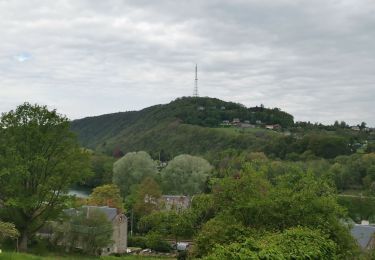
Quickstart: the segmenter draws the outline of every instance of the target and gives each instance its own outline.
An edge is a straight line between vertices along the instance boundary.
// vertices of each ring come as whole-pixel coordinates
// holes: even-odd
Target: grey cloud
[[[352,124],[365,121],[374,126],[373,106],[375,95],[375,33],[373,29],[375,25],[375,2],[368,0],[347,0],[343,1],[325,0],[310,1],[306,0],[234,0],[230,1],[206,0],[177,1],[171,0],[152,1],[136,0],[127,1],[119,0],[61,0],[49,1],[45,0],[13,1],[0,0],[0,29],[2,33],[0,44],[0,112],[8,111],[25,100],[46,104],[73,118],[113,112],[138,109],[158,103],[165,103],[177,97],[191,95],[193,87],[193,65],[198,62],[200,94],[243,103],[249,106],[263,104],[273,107],[279,107],[295,115],[296,119],[331,123],[335,120],[344,120]],[[21,63],[13,58],[27,52],[32,58]]]

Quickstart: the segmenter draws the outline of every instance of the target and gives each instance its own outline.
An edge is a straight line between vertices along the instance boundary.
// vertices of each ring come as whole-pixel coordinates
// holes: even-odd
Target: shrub
[[[161,252],[170,252],[171,250],[171,245],[166,241],[163,238],[160,234],[155,232],[150,232],[152,233],[148,233],[146,237],[146,243],[147,247],[153,250]]]
[[[137,236],[133,236],[128,238],[128,246],[131,247],[138,247],[143,248],[141,249],[147,248],[146,242],[146,238],[144,237]]]

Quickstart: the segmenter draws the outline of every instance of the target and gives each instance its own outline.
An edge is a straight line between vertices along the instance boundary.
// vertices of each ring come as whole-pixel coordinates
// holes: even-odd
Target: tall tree
[[[64,246],[67,249],[72,249],[81,246],[83,251],[88,254],[95,255],[100,255],[101,249],[108,246],[112,242],[113,228],[111,221],[107,217],[105,213],[95,208],[81,208],[70,215],[68,221],[53,225],[54,235],[54,242],[58,245]]]
[[[123,204],[123,200],[120,194],[120,190],[119,189],[116,185],[112,184],[106,184],[108,185],[103,185],[95,188],[88,198],[88,204],[90,205],[103,206],[107,206],[117,208],[118,212],[122,212],[124,211]]]
[[[137,184],[140,184],[143,179],[147,177],[152,177],[156,175],[157,171],[157,166],[148,153],[141,151],[139,152],[134,152],[128,153],[123,157],[114,163],[113,170],[113,181],[120,189],[122,196],[126,197]]]
[[[43,224],[61,211],[68,196],[65,195],[72,184],[81,180],[90,173],[88,157],[79,146],[74,135],[70,130],[70,124],[67,118],[58,114],[55,110],[49,111],[46,106],[33,105],[25,103],[16,109],[2,115],[0,119],[0,212],[6,221],[11,219],[15,224],[21,235],[20,249],[26,251],[28,240]]]
[[[159,203],[159,198],[160,200],[162,194],[160,188],[158,184],[153,178],[147,176],[137,188],[135,191],[135,196],[134,211],[137,216],[142,216],[147,215],[154,211],[154,210],[158,209]]]
[[[193,195],[202,192],[205,184],[212,169],[212,166],[205,159],[198,157],[184,154],[176,157],[171,161],[169,163],[167,167],[163,169],[161,173],[162,183],[164,193],[175,194],[182,194]]]

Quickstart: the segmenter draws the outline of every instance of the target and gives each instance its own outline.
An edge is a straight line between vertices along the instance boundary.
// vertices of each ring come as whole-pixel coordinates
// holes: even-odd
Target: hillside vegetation
[[[165,161],[184,153],[204,156],[209,159],[226,150],[257,152],[264,152],[268,157],[292,160],[301,160],[312,159],[317,157],[330,159],[340,155],[347,155],[355,152],[369,140],[370,135],[361,131],[352,131],[349,126],[345,124],[327,126],[302,122],[294,123],[293,116],[277,108],[269,109],[262,106],[249,108],[239,104],[212,98],[201,98],[184,97],[175,100],[168,104],[154,106],[138,111],[124,112],[109,114],[72,121],[72,130],[77,133],[81,145],[99,152],[119,157],[128,152],[143,150],[151,154],[153,158]],[[257,125],[257,128],[242,128],[227,125],[235,119],[237,119],[250,125]],[[277,131],[267,130],[260,126],[279,124],[282,129]]]
[[[293,125],[293,117],[288,114],[277,109],[268,109],[261,107],[247,108],[242,105],[211,98],[186,98],[178,99],[166,105],[157,105],[138,111],[115,113],[72,121],[72,130],[77,133],[81,144],[86,147],[109,154],[118,149],[125,153],[130,151],[145,150],[153,154],[161,152],[171,156],[182,153],[199,154],[204,154],[208,151],[220,151],[231,148],[240,149],[260,150],[270,139],[275,138],[276,133],[259,129],[252,131],[222,131],[219,127],[223,120],[231,121],[235,118],[255,124],[256,121],[268,124],[279,124],[285,127]]]

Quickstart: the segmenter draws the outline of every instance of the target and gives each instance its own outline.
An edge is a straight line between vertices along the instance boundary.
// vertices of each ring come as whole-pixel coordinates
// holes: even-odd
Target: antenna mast
[[[196,63],[195,70],[195,83],[193,95],[194,97],[198,97],[199,96],[198,91],[198,84],[197,69],[197,65]]]

